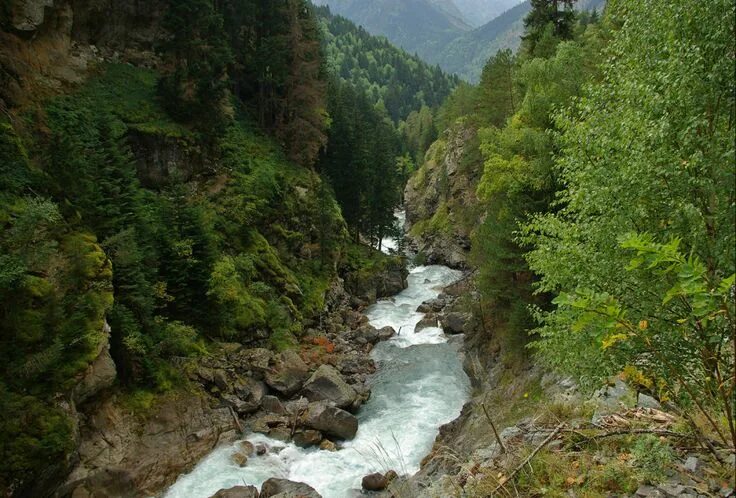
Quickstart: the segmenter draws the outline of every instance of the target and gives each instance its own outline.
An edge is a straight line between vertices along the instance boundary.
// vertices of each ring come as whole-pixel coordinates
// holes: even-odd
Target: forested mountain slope
[[[441,105],[457,84],[458,79],[447,74],[437,67],[431,66],[418,57],[399,49],[384,38],[374,36],[344,17],[332,14],[327,7],[317,7],[316,12],[321,22],[324,35],[325,60],[328,72],[366,95],[373,104],[385,109],[394,122],[404,121],[412,111],[420,111],[422,107],[436,108]]]
[[[74,466],[80,465],[69,485],[147,489],[152,494],[219,442],[221,430],[230,431],[233,423],[215,404],[213,409],[186,375],[224,341],[282,350],[294,347],[327,310],[328,289],[355,284],[359,296],[399,291],[401,287],[400,263],[353,242],[329,184],[314,169],[320,153],[329,146],[326,111],[330,81],[322,63],[321,29],[308,3],[298,0],[262,2],[253,0],[118,2],[109,7],[96,2],[57,1],[40,8],[33,2],[3,4],[0,37],[0,400],[5,414],[0,426],[0,488],[3,496],[48,496]],[[156,413],[157,406],[189,404],[193,411],[167,421],[201,434],[195,445],[182,433],[169,447],[151,448],[141,461],[161,461],[156,470],[129,467],[106,475],[97,458],[116,458],[85,450],[96,435],[80,430],[82,409],[93,417],[102,402],[108,410],[135,416],[109,419],[107,437],[121,438],[112,447],[116,455],[138,450],[133,446],[144,429],[129,428]],[[398,274],[398,290],[376,290],[375,274],[392,267]],[[360,220],[367,228],[377,217],[391,216],[394,204],[375,205],[371,217]],[[126,465],[123,461],[104,461],[104,465]],[[371,123],[384,127],[384,115]]]
[[[442,464],[445,453],[438,450],[416,481],[447,471],[450,475],[419,496],[434,496],[460,485],[468,496],[491,496],[505,489],[526,497],[561,489],[581,495],[653,494],[677,484],[668,494],[683,496],[688,485],[728,495],[733,493],[733,459],[736,436],[733,407],[736,358],[734,297],[736,189],[734,126],[736,113],[733,45],[735,10],[733,1],[609,2],[604,17],[573,13],[572,2],[550,2],[537,1],[524,22],[524,39],[520,52],[500,51],[485,64],[478,87],[461,85],[436,116],[440,138],[430,147],[423,164],[410,179],[405,194],[411,238],[422,260],[472,269],[473,281],[455,292],[469,298],[454,311],[465,318],[471,355],[466,364],[480,386],[472,403],[435,446],[468,456],[461,465]],[[693,447],[676,437],[647,435],[664,427],[648,416],[652,414],[696,440],[713,442],[694,457],[722,481],[699,485],[681,470]],[[487,426],[499,421],[510,429],[495,435]],[[585,434],[564,435],[569,426],[585,427]],[[555,381],[547,369],[572,377]],[[598,446],[594,437],[610,439],[609,447]],[[523,471],[531,453],[535,472]]]
[[[464,20],[449,13],[447,7],[441,7],[439,2],[428,0],[321,0],[314,3],[322,5],[329,5],[333,12],[346,17],[367,29],[372,34],[385,36],[393,43],[411,53],[416,53],[426,60],[432,62],[432,54],[440,50],[451,40],[472,29]]]

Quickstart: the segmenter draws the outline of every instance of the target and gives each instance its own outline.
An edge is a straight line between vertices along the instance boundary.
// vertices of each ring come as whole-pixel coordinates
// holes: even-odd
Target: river
[[[401,332],[388,341],[378,344],[371,353],[379,368],[371,380],[372,396],[358,413],[359,429],[355,439],[344,443],[338,452],[330,452],[312,448],[304,449],[257,434],[249,435],[246,439],[254,443],[264,443],[275,450],[266,455],[250,457],[246,467],[241,468],[230,459],[237,450],[237,443],[219,448],[199,463],[192,472],[181,477],[165,494],[165,498],[208,498],[221,489],[245,484],[259,487],[267,478],[278,477],[310,484],[325,498],[344,498],[359,495],[362,477],[373,472],[385,472],[392,469],[403,475],[417,473],[422,458],[430,452],[440,426],[457,418],[469,395],[470,385],[460,360],[458,341],[450,341],[440,328],[428,328],[415,335],[414,327],[424,316],[415,310],[423,301],[437,297],[441,289],[460,278],[461,273],[443,266],[420,266],[409,273],[407,289],[390,299],[380,301],[365,311],[371,324],[378,328],[389,326]]]

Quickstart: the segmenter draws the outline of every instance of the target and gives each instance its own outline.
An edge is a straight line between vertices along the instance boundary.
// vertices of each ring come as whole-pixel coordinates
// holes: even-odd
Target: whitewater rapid
[[[231,460],[237,449],[237,443],[219,448],[199,463],[192,472],[181,477],[165,494],[165,498],[208,498],[219,490],[245,484],[259,487],[268,478],[277,477],[310,484],[325,498],[343,498],[359,495],[362,477],[373,472],[385,472],[392,469],[403,475],[417,473],[422,458],[430,452],[440,426],[457,418],[469,395],[469,380],[463,371],[456,341],[450,343],[440,327],[431,327],[414,334],[414,326],[425,316],[415,310],[421,303],[438,296],[441,289],[460,278],[460,272],[441,266],[421,266],[413,269],[408,278],[408,288],[391,299],[381,301],[369,308],[365,313],[374,327],[390,326],[401,333],[391,339],[376,346],[371,354],[378,365],[378,370],[371,380],[372,396],[358,413],[359,429],[355,439],[344,443],[339,451],[331,452],[312,448],[304,449],[257,434],[248,435],[246,439],[253,443],[264,443],[271,448],[268,455],[250,457],[246,467],[241,468]]]

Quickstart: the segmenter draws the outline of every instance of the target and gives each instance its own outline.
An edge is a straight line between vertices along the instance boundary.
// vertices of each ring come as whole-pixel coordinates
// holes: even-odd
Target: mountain
[[[528,0],[509,10],[482,26],[453,40],[436,57],[435,62],[448,72],[457,74],[467,81],[476,82],[479,78],[483,67],[488,59],[499,50],[510,48],[515,50],[521,44],[521,35],[523,31],[523,20],[532,7]]]
[[[360,90],[371,100],[372,104],[383,105],[394,122],[404,121],[412,111],[418,111],[424,106],[435,108],[441,104],[459,82],[457,76],[451,76],[436,66],[431,66],[415,55],[410,54],[390,43],[386,38],[374,36],[345,17],[333,15],[328,7],[316,7],[315,12],[322,28],[323,46],[328,72],[332,75]]]
[[[462,15],[467,22],[475,27],[479,27],[501,15],[501,14],[522,2],[522,0],[454,0],[450,2]]]
[[[433,55],[439,52],[451,41],[472,30],[471,26],[464,20],[459,10],[452,3],[439,0],[314,0],[316,5],[328,5],[333,13],[343,16],[361,25],[372,34],[385,36],[393,43],[411,53],[415,53],[429,62],[434,62]]]
[[[332,12],[343,16],[361,25],[370,33],[385,36],[393,43],[431,63],[470,82],[477,82],[485,62],[499,50],[508,49],[516,50],[520,46],[524,18],[531,8],[530,0],[520,2],[515,0],[314,0],[318,5],[329,5]],[[579,0],[576,5],[577,10],[602,10],[606,0]],[[487,19],[491,19],[473,30],[470,26],[477,26]]]

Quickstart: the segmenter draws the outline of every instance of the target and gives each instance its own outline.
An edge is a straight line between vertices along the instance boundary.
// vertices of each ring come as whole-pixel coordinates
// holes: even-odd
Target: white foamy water
[[[359,429],[355,439],[347,442],[336,452],[300,448],[257,434],[247,436],[247,441],[266,444],[271,450],[266,456],[251,456],[246,467],[241,468],[230,460],[237,449],[237,443],[219,448],[199,463],[191,473],[183,476],[165,493],[165,498],[207,498],[221,489],[245,484],[260,487],[267,478],[278,477],[306,483],[313,487],[325,498],[344,498],[359,495],[362,477],[370,473],[392,469],[407,476],[418,471],[421,459],[429,453],[440,426],[456,418],[469,395],[469,381],[462,368],[456,345],[450,344],[440,328],[428,328],[414,335],[414,327],[424,316],[415,310],[423,301],[437,297],[441,288],[457,280],[461,273],[442,266],[417,267],[409,274],[409,287],[393,298],[379,302],[366,311],[371,324],[377,327],[391,326],[402,333],[374,348],[372,356],[378,363],[378,371],[371,380],[372,397],[358,412]]]

